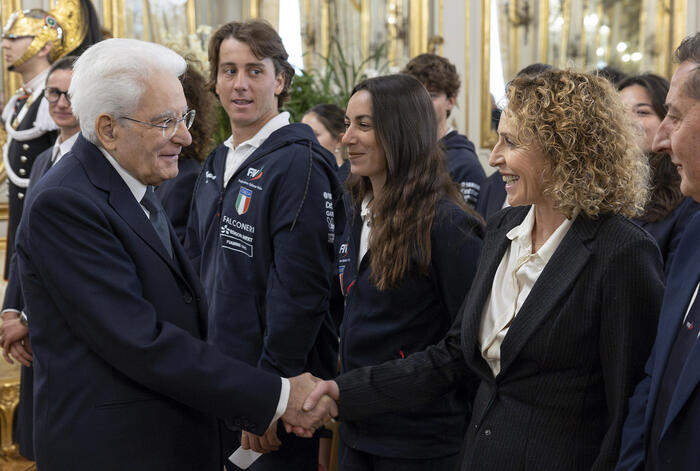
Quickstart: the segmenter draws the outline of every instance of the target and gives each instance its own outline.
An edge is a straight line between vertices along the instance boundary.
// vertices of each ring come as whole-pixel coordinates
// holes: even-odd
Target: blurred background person
[[[633,220],[650,233],[656,240],[665,262],[665,272],[668,273],[678,245],[688,221],[699,211],[700,205],[691,198],[683,196],[680,190],[680,176],[668,153],[657,153],[652,151],[652,143],[659,127],[667,113],[665,102],[669,87],[669,80],[653,74],[643,74],[623,79],[617,86],[623,101],[640,127],[639,145],[648,157],[651,170],[651,179],[650,183],[651,195],[643,213]]]
[[[320,144],[334,155],[339,171],[341,182],[345,180],[349,173],[350,164],[347,160],[345,148],[341,142],[343,133],[345,129],[344,122],[344,110],[333,104],[319,104],[308,110],[302,119],[302,123],[309,125],[313,130]]]
[[[351,219],[339,252],[340,281],[346,301],[341,331],[341,368],[344,372],[406,356],[422,350],[443,338],[456,318],[475,273],[482,243],[483,229],[478,214],[467,207],[445,168],[443,150],[439,147],[431,97],[420,82],[407,75],[391,75],[363,81],[355,87],[348,104],[343,142],[348,148],[351,171],[348,186],[351,199]],[[362,420],[344,422],[340,425],[339,470],[448,470],[457,467],[462,438],[470,408],[468,395],[461,390],[448,393],[423,406],[404,413],[387,414]]]
[[[460,86],[460,78],[454,65],[448,59],[434,54],[427,53],[416,56],[407,63],[402,73],[413,76],[423,84],[430,94],[437,122],[438,139],[444,147],[448,171],[453,180],[458,184],[465,202],[473,208],[477,206],[481,185],[486,177],[484,170],[475,152],[474,144],[465,136],[459,133],[448,124],[447,120],[455,105]]]
[[[360,421],[391,411],[410,410],[466,382],[475,373],[480,380],[463,448],[462,470],[612,470],[619,452],[621,431],[631,393],[643,374],[644,361],[653,343],[663,290],[662,258],[652,237],[628,219],[642,212],[646,202],[649,171],[645,157],[635,142],[634,124],[613,87],[602,78],[576,72],[550,70],[532,77],[524,76],[514,79],[507,88],[508,104],[499,122],[499,138],[488,162],[504,176],[510,206],[490,219],[478,270],[457,322],[442,342],[405,359],[356,370],[319,384],[307,407],[320,393],[328,392],[339,401],[341,421]]]
[[[174,228],[180,242],[184,243],[185,234],[194,187],[202,167],[202,163],[214,146],[213,135],[217,125],[216,118],[214,97],[206,87],[206,78],[199,72],[202,64],[191,56],[185,56],[187,63],[187,69],[181,80],[189,109],[196,111],[196,116],[190,131],[192,138],[192,144],[182,149],[178,161],[178,174],[175,178],[165,181],[154,190],[159,199]]]

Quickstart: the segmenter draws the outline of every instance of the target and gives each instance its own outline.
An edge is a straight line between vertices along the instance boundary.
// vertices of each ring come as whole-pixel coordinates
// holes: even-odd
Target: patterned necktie
[[[168,253],[172,259],[172,247],[170,239],[169,229],[165,213],[155,194],[152,186],[148,186],[146,192],[141,201],[141,204],[150,212],[150,221]]]

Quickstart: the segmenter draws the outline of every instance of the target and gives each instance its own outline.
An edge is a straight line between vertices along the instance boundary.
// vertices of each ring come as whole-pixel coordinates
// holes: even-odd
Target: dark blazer
[[[505,184],[502,179],[500,172],[496,171],[485,180],[481,187],[481,192],[478,200],[476,209],[486,221],[492,215],[499,211],[503,208],[503,204],[507,196],[505,188]]]
[[[34,386],[35,450],[39,470],[222,470],[216,415],[258,434],[264,433],[274,414],[280,393],[280,378],[225,356],[202,340],[206,334],[206,304],[195,273],[170,228],[174,258],[169,257],[143,210],[117,172],[95,146],[80,136],[72,149],[32,190],[18,233],[17,249],[20,278],[25,297],[34,356],[35,382]]]
[[[691,298],[700,279],[700,245],[697,240],[700,229],[700,216],[696,215],[687,225],[684,236],[679,244],[676,258],[669,275],[658,325],[658,331],[654,347],[645,367],[645,376],[636,389],[629,403],[629,413],[623,431],[620,459],[616,470],[643,470],[656,401],[670,351],[690,303]],[[697,387],[700,383],[700,343],[696,343],[689,355],[669,407],[665,425],[659,442],[657,470],[678,471],[696,471],[700,466],[700,391]]]
[[[649,232],[656,240],[664,260],[665,272],[668,275],[680,241],[683,236],[685,228],[688,223],[700,210],[700,204],[696,202],[690,197],[686,197],[682,201],[666,218],[660,221],[652,222],[648,222],[637,219],[632,220]]]
[[[340,389],[340,419],[354,420],[385,411],[411,407],[442,394],[467,380],[470,370],[482,380],[474,397],[472,417],[464,441],[462,470],[593,470],[612,469],[617,457],[622,424],[627,411],[627,400],[642,374],[644,354],[650,350],[663,288],[661,258],[655,244],[646,232],[619,215],[602,215],[595,220],[579,215],[539,277],[514,320],[501,346],[501,370],[496,378],[480,354],[478,336],[482,314],[491,290],[495,272],[511,241],[505,235],[525,218],[527,206],[500,211],[489,223],[478,271],[458,319],[442,343],[402,360],[357,370],[336,378]]]
[[[202,168],[201,162],[191,158],[185,159],[181,157],[178,163],[178,175],[173,179],[165,181],[154,190],[159,199],[174,228],[180,242],[184,243],[189,212],[195,185]]]
[[[21,455],[34,461],[33,436],[33,367],[21,366],[20,397],[15,420],[15,439],[18,443]],[[21,311],[25,308],[17,270],[17,255],[13,253],[9,263],[8,282],[3,303],[3,309],[16,309]],[[26,191],[27,195],[39,180],[48,170],[51,166],[52,146],[39,154],[34,164]]]

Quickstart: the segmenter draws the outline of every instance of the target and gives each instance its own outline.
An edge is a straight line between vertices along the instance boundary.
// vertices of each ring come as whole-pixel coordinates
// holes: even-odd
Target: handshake
[[[287,432],[303,437],[310,438],[316,429],[332,421],[338,414],[339,389],[335,381],[324,381],[307,373],[289,379],[290,387],[289,397],[286,410],[280,418]],[[249,449],[260,453],[264,453],[277,450],[281,444],[277,435],[277,424],[275,420],[270,426],[264,435],[259,436],[243,431],[241,438],[241,448]]]

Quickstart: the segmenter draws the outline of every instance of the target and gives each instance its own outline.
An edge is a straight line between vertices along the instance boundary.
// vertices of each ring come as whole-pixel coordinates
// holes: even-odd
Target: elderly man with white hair
[[[181,56],[162,46],[130,39],[111,39],[94,45],[76,62],[69,92],[74,113],[81,123],[81,132],[68,157],[61,160],[36,186],[29,197],[17,240],[18,263],[34,353],[35,381],[35,448],[38,470],[222,470],[216,416],[260,436],[276,418],[312,428],[321,422],[299,408],[304,395],[301,378],[284,379],[232,359],[206,344],[206,305],[198,279],[153,193],[153,186],[177,175],[178,153],[192,141],[188,129],[195,115],[188,107],[179,78],[187,66]]]

